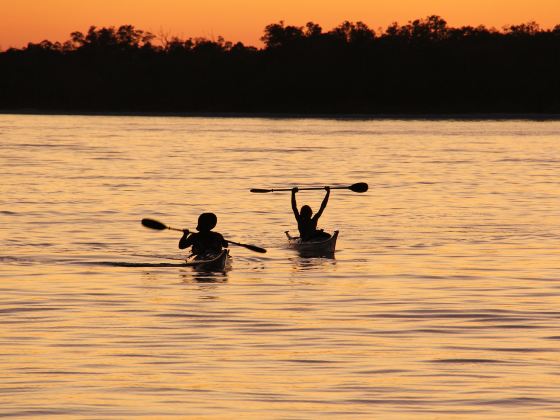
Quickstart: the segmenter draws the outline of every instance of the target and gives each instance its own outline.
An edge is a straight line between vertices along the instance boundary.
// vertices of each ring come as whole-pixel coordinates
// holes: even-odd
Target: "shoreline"
[[[147,112],[125,111],[79,111],[55,110],[49,111],[30,109],[0,110],[0,115],[74,116],[135,117],[174,117],[197,118],[239,118],[284,119],[319,119],[342,120],[423,120],[427,121],[436,120],[471,120],[475,121],[482,120],[492,120],[548,121],[560,121],[560,114],[512,113],[425,113],[381,113],[377,114],[349,113],[281,113],[265,112],[261,113],[239,112]]]

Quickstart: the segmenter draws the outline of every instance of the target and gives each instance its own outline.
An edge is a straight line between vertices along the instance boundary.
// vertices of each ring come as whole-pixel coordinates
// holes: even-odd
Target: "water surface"
[[[560,122],[502,121],[378,121],[299,119],[37,116],[0,115],[0,416],[51,418],[280,418],[555,419],[560,417],[560,216]],[[303,259],[287,248],[283,231],[295,229],[288,193],[251,194],[248,189],[316,185],[348,185],[359,180],[370,184],[368,194],[334,190],[320,225],[341,231],[336,259]],[[153,217],[175,227],[194,228],[198,214],[207,210],[219,214],[218,230],[230,239],[267,247],[267,255],[232,246],[232,270],[224,274],[201,274],[182,266],[177,233],[148,231],[139,224],[141,217]],[[299,202],[317,210],[324,192],[299,192]]]

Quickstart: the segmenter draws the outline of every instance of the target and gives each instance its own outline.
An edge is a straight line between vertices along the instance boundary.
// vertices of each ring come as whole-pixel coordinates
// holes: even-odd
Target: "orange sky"
[[[0,48],[21,47],[29,41],[36,42],[46,39],[53,41],[62,41],[69,38],[69,33],[75,30],[86,31],[90,25],[103,26],[130,24],[156,34],[165,33],[187,37],[201,36],[211,38],[221,35],[229,41],[240,41],[252,45],[260,45],[258,40],[265,25],[282,20],[289,24],[302,25],[309,21],[319,23],[326,31],[346,20],[362,20],[372,28],[385,27],[395,20],[404,24],[409,20],[435,14],[442,16],[453,26],[482,24],[499,28],[507,24],[516,24],[534,20],[543,27],[548,28],[560,23],[560,0],[346,0],[342,1],[320,0],[259,0],[224,0],[202,1],[180,0],[97,0],[88,2],[72,0],[0,0]]]

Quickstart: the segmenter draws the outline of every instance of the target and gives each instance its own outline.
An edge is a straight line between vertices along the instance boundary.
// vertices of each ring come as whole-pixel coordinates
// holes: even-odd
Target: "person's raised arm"
[[[300,190],[296,187],[295,186],[292,190],[291,197],[291,203],[293,212],[296,218],[296,220],[299,220],[299,213],[297,208],[296,195],[296,193]]]
[[[314,219],[318,220],[320,218],[326,207],[329,199],[330,193],[330,188],[329,186],[325,186],[326,194],[321,204],[319,211],[315,214]]]
[[[178,245],[179,249],[184,249],[193,244],[191,242],[188,238],[189,233],[190,233],[188,229],[184,229],[186,230],[183,230],[183,235],[180,240]]]

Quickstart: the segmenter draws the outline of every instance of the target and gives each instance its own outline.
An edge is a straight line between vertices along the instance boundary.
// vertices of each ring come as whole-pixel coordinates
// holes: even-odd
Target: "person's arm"
[[[228,241],[224,239],[224,237],[220,234],[221,241],[222,243],[222,247],[224,248],[228,248],[229,244],[229,242]]]
[[[292,209],[296,219],[297,220],[299,221],[299,213],[297,208],[296,195],[296,193],[300,190],[296,187],[295,187],[292,189],[291,200]]]
[[[188,237],[190,232],[189,231],[188,229],[185,229],[182,237],[181,238],[178,245],[179,249],[184,249],[192,245],[192,243]]]
[[[317,220],[320,218],[325,209],[327,205],[330,194],[330,187],[326,186],[325,185],[326,194],[321,204],[319,211],[315,214],[314,219]]]

